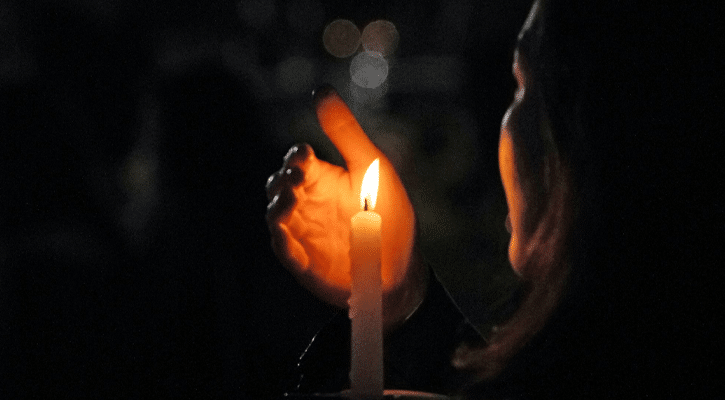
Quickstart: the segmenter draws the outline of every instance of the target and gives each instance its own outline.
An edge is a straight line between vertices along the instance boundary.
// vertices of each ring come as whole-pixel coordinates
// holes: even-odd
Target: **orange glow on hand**
[[[371,142],[345,102],[333,88],[325,87],[315,92],[316,112],[318,120],[322,129],[338,150],[347,164],[347,170],[356,178],[355,182],[360,183],[366,169],[375,158],[385,158],[384,154]]]
[[[355,193],[352,200],[357,204],[359,199],[357,190],[360,190],[366,172],[375,159],[379,159],[379,176],[378,187],[374,210],[380,214],[385,226],[382,235],[382,277],[384,291],[389,291],[403,283],[408,272],[407,268],[412,252],[414,237],[415,216],[406,191],[395,169],[385,155],[370,140],[344,101],[332,87],[327,86],[315,91],[315,101],[317,116],[322,129],[339,151],[346,163],[349,180],[347,187]],[[353,213],[359,212],[362,208],[355,207],[347,217],[351,217]]]
[[[374,210],[375,208],[379,183],[379,158],[376,158],[371,164],[364,176],[361,189],[360,200],[361,209],[366,210]]]
[[[415,231],[415,215],[406,191],[395,169],[388,159],[369,139],[346,104],[333,88],[327,87],[315,92],[315,107],[322,130],[337,148],[345,161],[345,168],[319,160],[308,145],[298,146],[297,152],[287,158],[281,170],[268,183],[268,196],[271,201],[278,195],[279,201],[273,200],[268,209],[268,223],[273,239],[273,247],[280,260],[303,285],[323,301],[345,308],[350,294],[350,240],[351,218],[363,209],[367,200],[368,207],[380,215],[384,225],[381,238],[381,272],[383,293],[398,299],[402,298],[403,303],[385,307],[389,312],[385,317],[392,321],[408,314],[424,292],[422,285],[425,269],[417,264],[415,268],[411,268]],[[299,169],[303,178],[294,181],[286,171],[291,168]],[[365,179],[368,169],[370,178]],[[364,179],[366,189],[362,190]]]

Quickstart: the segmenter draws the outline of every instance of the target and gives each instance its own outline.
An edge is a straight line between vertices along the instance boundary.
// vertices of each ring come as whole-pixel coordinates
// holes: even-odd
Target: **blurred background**
[[[162,397],[254,398],[274,396],[285,389],[296,359],[317,330],[336,312],[304,292],[273,257],[264,220],[266,178],[280,167],[285,151],[296,142],[310,142],[320,158],[340,164],[342,159],[318,128],[310,100],[313,88],[331,82],[348,102],[372,140],[389,156],[402,176],[418,214],[423,253],[464,311],[484,331],[494,323],[517,284],[507,264],[506,206],[498,175],[497,150],[499,123],[515,91],[510,67],[516,35],[529,9],[530,0],[335,1],[307,0],[178,1],[102,0],[6,0],[0,3],[0,354],[0,398],[66,396],[101,398]]]

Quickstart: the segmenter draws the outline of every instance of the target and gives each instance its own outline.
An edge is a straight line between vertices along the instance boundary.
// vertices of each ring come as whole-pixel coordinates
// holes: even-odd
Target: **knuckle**
[[[285,170],[285,176],[287,181],[294,186],[298,185],[304,181],[304,175],[300,167],[292,167]]]
[[[305,160],[309,160],[315,157],[315,153],[313,148],[312,147],[312,146],[307,143],[303,143],[301,146],[302,148],[301,152],[303,153],[304,157]]]
[[[289,150],[284,159],[285,163],[285,167],[290,166],[297,166],[302,165],[308,161],[314,153],[311,146],[306,143],[301,143],[295,145]]]

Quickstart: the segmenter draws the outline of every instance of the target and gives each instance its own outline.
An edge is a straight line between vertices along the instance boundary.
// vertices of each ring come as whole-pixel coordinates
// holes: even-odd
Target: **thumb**
[[[382,153],[370,140],[344,101],[333,87],[329,85],[323,85],[313,93],[317,117],[322,129],[338,150],[344,159],[351,174],[358,175],[360,171],[364,172],[374,159],[384,157]]]

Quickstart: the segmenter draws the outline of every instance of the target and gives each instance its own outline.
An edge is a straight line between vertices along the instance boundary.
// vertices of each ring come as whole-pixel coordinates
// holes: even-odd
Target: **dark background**
[[[422,250],[473,323],[485,329],[515,283],[506,261],[505,203],[497,171],[498,126],[515,88],[510,67],[516,35],[528,12],[530,1],[320,1],[316,0],[190,1],[46,0],[32,2],[2,1],[0,9],[0,398],[33,397],[267,397],[283,391],[295,360],[319,327],[335,312],[303,291],[272,255],[264,219],[266,178],[280,166],[284,153],[294,142],[309,141],[322,159],[341,162],[338,155],[316,125],[310,94],[317,85],[332,82],[350,103],[369,135],[396,165],[407,186],[420,220]],[[351,20],[361,30],[370,22],[383,19],[394,23],[400,36],[385,86],[374,90],[361,89],[349,81],[351,57],[337,58],[326,52],[322,39],[325,26],[339,17]]]

